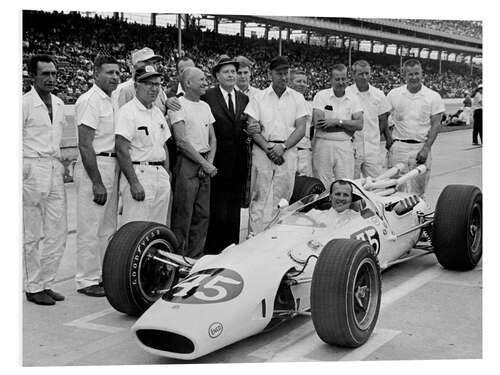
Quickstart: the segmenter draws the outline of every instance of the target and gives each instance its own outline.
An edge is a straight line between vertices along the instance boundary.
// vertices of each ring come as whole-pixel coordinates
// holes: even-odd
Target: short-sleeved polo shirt
[[[51,121],[47,107],[38,94],[33,86],[30,91],[23,95],[22,106],[23,104],[23,157],[35,158],[38,157],[60,157],[60,146],[63,128],[65,125],[64,104],[62,100],[51,94],[52,110],[52,121]]]
[[[210,151],[209,138],[209,125],[214,123],[215,119],[212,114],[210,107],[206,102],[202,101],[195,102],[187,99],[184,96],[179,98],[180,103],[182,108],[177,111],[168,111],[169,120],[172,125],[180,121],[184,122],[186,138],[189,141],[196,151],[201,153]]]
[[[257,93],[251,98],[244,112],[261,123],[263,129],[261,135],[268,141],[285,141],[295,129],[295,121],[300,118],[308,115],[307,104],[302,94],[288,87],[279,98],[273,89],[270,85],[268,88]]]
[[[367,91],[361,92],[354,83],[353,85],[346,88],[346,92],[356,97],[359,101],[363,110],[363,130],[355,132],[354,137],[355,146],[360,145],[364,146],[365,152],[374,152],[378,154],[380,149],[380,137],[379,116],[391,110],[391,107],[386,97],[382,91],[370,85]]]
[[[111,98],[100,88],[94,84],[89,90],[78,98],[75,107],[75,117],[77,126],[85,125],[95,130],[95,134],[93,142],[93,147],[96,153],[105,152],[114,152],[115,148],[115,136],[114,111]]]
[[[393,135],[393,139],[409,139],[421,142],[425,142],[431,125],[430,117],[445,111],[444,103],[439,94],[423,85],[421,89],[415,94],[409,92],[406,85],[390,90],[387,98],[392,108],[391,113],[394,124]]]
[[[325,119],[334,118],[332,119],[347,120],[351,120],[353,114],[364,111],[358,99],[352,94],[347,92],[341,97],[336,97],[332,88],[331,88],[319,91],[314,97],[313,102],[313,111],[315,109],[322,110],[325,114]],[[320,129],[316,129],[315,137],[333,140],[349,140],[353,137],[344,132],[326,132]],[[331,110],[324,107],[331,106]]]
[[[167,125],[165,118],[158,107],[154,105],[148,109],[135,97],[118,110],[115,134],[120,135],[130,141],[130,155],[132,161],[162,161],[166,159],[164,147],[165,142],[171,135],[170,129]]]

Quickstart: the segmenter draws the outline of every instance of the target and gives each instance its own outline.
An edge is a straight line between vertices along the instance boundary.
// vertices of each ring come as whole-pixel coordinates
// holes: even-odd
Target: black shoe
[[[55,305],[55,300],[45,293],[45,291],[39,291],[41,292],[31,293],[26,292],[26,296],[28,301],[32,302],[39,305]]]
[[[84,294],[88,296],[97,297],[104,297],[105,295],[105,291],[103,287],[99,285],[93,285],[83,288],[77,290],[77,292]]]
[[[477,142],[473,142],[472,145],[479,145],[479,143]]]
[[[50,289],[45,289],[44,292],[50,297],[54,300],[57,301],[64,301],[65,299],[66,298],[62,295]]]

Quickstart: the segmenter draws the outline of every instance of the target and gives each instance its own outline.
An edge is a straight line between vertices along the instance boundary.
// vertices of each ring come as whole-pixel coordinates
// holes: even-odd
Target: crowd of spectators
[[[422,28],[429,29],[455,35],[465,36],[477,39],[482,39],[482,21],[447,20],[425,19],[389,19],[390,21],[402,23],[407,25],[420,27]]]
[[[131,76],[127,61],[130,51],[147,46],[165,58],[161,67],[165,83],[176,76],[175,61],[179,54],[177,48],[177,28],[172,26],[163,27],[124,22],[117,19],[98,17],[86,17],[76,12],[66,14],[55,12],[24,11],[23,16],[23,60],[24,90],[28,90],[30,83],[25,63],[33,53],[48,53],[55,57],[58,65],[58,87],[55,93],[67,104],[71,104],[92,85],[92,62],[96,54],[102,52],[111,54],[119,60],[123,82]],[[252,86],[263,88],[269,84],[267,63],[278,51],[278,41],[218,34],[193,27],[183,32],[183,49],[207,75],[210,83],[214,82],[210,71],[218,55],[225,53],[231,56],[244,55],[254,61]],[[341,48],[310,46],[296,42],[283,42],[283,49],[293,65],[306,71],[309,76],[310,87],[305,94],[307,100],[311,100],[314,94],[321,89],[330,86],[330,69],[333,64],[339,62],[347,64],[348,50]],[[481,72],[476,70],[474,75],[462,64],[442,62],[442,74],[438,73],[438,61],[422,60],[425,73],[425,84],[438,92],[445,98],[462,97],[465,91],[470,91],[477,85]],[[353,51],[352,60],[362,58],[368,60],[373,68],[373,84],[386,93],[392,88],[401,84],[399,69],[400,56]]]

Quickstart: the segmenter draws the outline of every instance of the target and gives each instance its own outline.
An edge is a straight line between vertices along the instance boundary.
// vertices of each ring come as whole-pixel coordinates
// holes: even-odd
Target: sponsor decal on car
[[[376,255],[378,255],[380,250],[380,240],[379,235],[375,227],[371,226],[368,226],[352,234],[351,234],[350,238],[359,240],[366,241],[371,245],[374,250]]]
[[[220,336],[223,331],[223,325],[219,322],[215,322],[211,324],[208,329],[208,333],[211,338],[215,338],[219,336]]]
[[[214,268],[200,271],[192,274],[172,288],[170,292],[166,293],[163,297],[164,300],[174,303],[185,304],[204,304],[225,302],[235,298],[240,294],[243,288],[244,284],[242,277],[236,272],[232,270],[223,268]]]

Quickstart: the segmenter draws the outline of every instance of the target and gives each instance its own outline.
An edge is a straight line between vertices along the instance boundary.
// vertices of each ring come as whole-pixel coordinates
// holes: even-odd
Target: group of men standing
[[[220,56],[211,70],[218,84],[209,89],[205,74],[189,57],[183,57],[177,63],[178,82],[173,82],[165,93],[156,63],[162,58],[146,47],[131,54],[133,78],[119,85],[119,65],[113,57],[98,55],[94,64],[94,86],[76,102],[79,157],[75,167],[75,181],[77,188],[77,259],[75,280],[78,292],[90,296],[100,297],[105,295],[102,279],[102,263],[108,240],[118,228],[131,221],[141,220],[168,223],[179,241],[178,253],[195,259],[205,254],[217,254],[230,244],[239,242],[241,208],[249,206],[249,235],[255,235],[264,230],[275,213],[279,200],[291,198],[296,173],[318,177],[327,188],[334,179],[377,175],[381,172],[380,133],[385,135],[389,152],[389,166],[403,162],[407,169],[424,162],[430,170],[430,149],[436,137],[443,104],[438,94],[422,85],[422,69],[418,60],[409,60],[403,65],[407,84],[390,92],[388,97],[369,84],[370,66],[366,61],[358,61],[352,66],[355,84],[347,88],[347,67],[339,64],[332,67],[332,87],[318,92],[311,106],[302,96],[307,88],[307,75],[299,69],[290,70],[289,59],[281,55],[272,59],[269,66],[270,86],[262,91],[250,86],[251,62],[245,57]],[[23,97],[23,189],[25,289],[28,301],[49,306],[65,298],[51,289],[66,242],[66,200],[62,177],[59,146],[64,119],[62,102],[52,94],[56,81],[56,66],[50,57],[39,55],[30,60],[30,71],[34,78],[34,88]],[[411,188],[416,194],[424,194],[428,173]],[[394,123],[394,131],[390,132],[387,119],[390,112]],[[122,215],[118,215],[119,195],[123,206]]]

